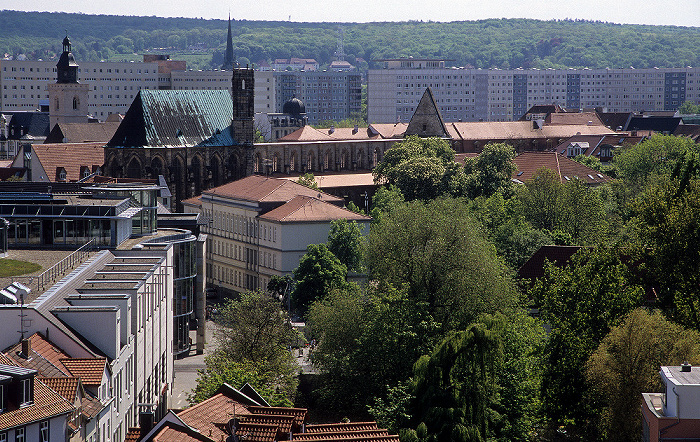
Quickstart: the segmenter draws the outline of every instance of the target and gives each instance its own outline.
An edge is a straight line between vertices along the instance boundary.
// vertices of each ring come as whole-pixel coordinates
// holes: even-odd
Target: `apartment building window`
[[[24,427],[20,428],[17,428],[15,431],[15,442],[26,442],[25,435],[25,431],[26,431]]]
[[[7,433],[3,432],[1,433],[0,434],[0,442],[7,442]]]

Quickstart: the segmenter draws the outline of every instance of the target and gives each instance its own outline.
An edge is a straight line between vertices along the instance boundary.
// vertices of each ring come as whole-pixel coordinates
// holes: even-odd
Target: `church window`
[[[73,110],[77,110],[79,107],[79,101],[77,97],[74,97],[73,100]]]
[[[59,99],[57,98],[55,98],[54,103],[55,110],[59,110]]]

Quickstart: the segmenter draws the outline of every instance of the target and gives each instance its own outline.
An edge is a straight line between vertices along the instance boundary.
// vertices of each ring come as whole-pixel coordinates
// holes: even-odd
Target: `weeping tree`
[[[466,330],[450,333],[437,347],[430,356],[422,356],[414,366],[413,386],[415,397],[413,417],[420,423],[416,431],[403,432],[408,440],[445,441],[463,442],[484,440],[491,435],[490,422],[498,416],[498,385],[496,381],[496,365],[501,356],[501,335],[505,325],[505,319],[501,315],[494,317],[487,316],[477,323],[471,324]]]

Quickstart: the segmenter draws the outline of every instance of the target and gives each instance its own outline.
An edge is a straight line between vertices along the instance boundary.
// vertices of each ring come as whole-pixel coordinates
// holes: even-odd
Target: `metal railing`
[[[45,271],[36,277],[36,288],[38,292],[45,289],[47,285],[54,283],[58,278],[64,276],[84,261],[97,247],[96,239],[93,238],[85,244]]]

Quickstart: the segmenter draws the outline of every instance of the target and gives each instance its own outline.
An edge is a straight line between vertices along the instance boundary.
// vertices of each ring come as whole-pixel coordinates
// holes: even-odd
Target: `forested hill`
[[[700,66],[700,27],[629,25],[583,21],[545,21],[526,19],[492,19],[488,20],[443,23],[439,22],[352,23],[345,24],[254,21],[233,21],[234,48],[238,58],[255,62],[293,56],[317,59],[322,64],[330,62],[336,49],[340,25],[344,32],[344,49],[350,62],[359,57],[372,64],[374,59],[404,57],[437,57],[450,59],[449,65],[485,68],[545,68],[586,67],[595,68]],[[158,48],[171,54],[199,53],[207,55],[206,64],[192,67],[206,68],[219,66],[225,44],[227,24],[225,20],[120,16],[4,11],[0,12],[0,55],[25,56],[29,59],[50,59],[59,54],[61,41],[67,30],[78,60],[134,59],[134,52],[139,54]]]

